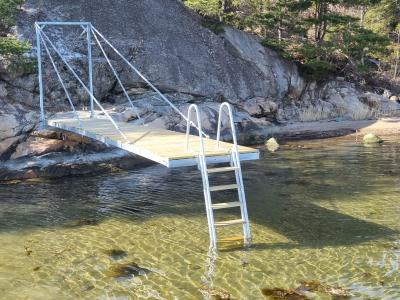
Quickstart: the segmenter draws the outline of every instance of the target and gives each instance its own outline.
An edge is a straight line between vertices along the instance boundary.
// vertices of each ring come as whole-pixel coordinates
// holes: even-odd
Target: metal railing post
[[[41,42],[39,30],[39,25],[35,24],[36,35],[37,43],[37,56],[38,62],[37,60],[38,66],[38,75],[39,89],[40,109],[40,120],[41,126],[44,126],[46,121],[45,118],[44,101],[43,80],[42,68],[41,47]]]
[[[94,116],[94,108],[93,91],[94,93],[93,86],[93,70],[92,51],[92,45],[91,36],[92,28],[90,23],[86,26],[87,31],[87,35],[88,51],[88,68],[89,80],[90,100],[90,117],[93,118]]]
[[[39,35],[42,41],[44,46],[47,47],[45,39],[46,39],[49,44],[54,51],[62,61],[72,74],[85,90],[85,91],[89,93],[93,100],[100,109],[104,114],[111,122],[124,139],[127,140],[127,138],[125,134],[124,134],[116,123],[109,114],[95,97],[90,91],[89,89],[83,82],[71,66],[57,49],[45,33],[39,28]]]

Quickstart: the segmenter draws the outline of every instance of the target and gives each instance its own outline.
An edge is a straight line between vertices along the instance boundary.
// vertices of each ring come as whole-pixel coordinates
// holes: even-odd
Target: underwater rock
[[[108,276],[111,277],[118,279],[129,278],[137,276],[143,276],[151,272],[151,270],[141,267],[136,263],[134,262],[129,262],[131,263],[121,264],[115,265],[110,268],[107,273]]]
[[[343,298],[348,298],[353,296],[350,292],[343,288],[342,287],[334,286],[327,285],[315,280],[311,280],[313,281],[305,281],[301,282],[301,285],[296,289],[297,291],[318,292],[328,294],[331,296]]]
[[[28,247],[26,246],[24,247],[25,249],[26,256],[30,256],[33,251]]]
[[[206,286],[202,286],[204,287],[199,288],[199,290],[203,295],[207,296],[207,299],[222,300],[230,300],[231,298],[231,294],[225,290],[219,289],[210,288]]]
[[[123,258],[128,255],[127,254],[124,250],[118,249],[112,249],[108,250],[105,250],[104,253],[114,260],[118,260]]]
[[[294,289],[272,288],[265,288],[261,289],[262,294],[272,299],[295,300],[306,300],[311,298],[314,299],[316,295],[312,293],[321,293],[335,298],[333,299],[342,299],[349,298],[353,296],[350,292],[345,289],[341,287],[322,284],[321,282],[316,280],[310,281],[302,281],[300,286]]]
[[[40,270],[41,266],[36,266],[38,267],[34,267],[33,270],[33,271],[37,271]]]
[[[268,139],[265,143],[266,148],[271,152],[275,152],[279,148],[279,144],[276,140],[275,138],[272,138]]]
[[[324,288],[323,287],[320,281],[314,280],[310,280],[312,281],[302,281],[300,286],[296,289],[302,291],[311,291],[313,292],[318,291],[322,291],[320,290]]]
[[[307,297],[296,290],[292,289],[274,288],[271,289],[267,288],[262,288],[261,291],[263,295],[272,298],[270,299],[296,300],[308,300],[308,298]]]
[[[383,143],[383,140],[378,136],[374,134],[370,133],[368,134],[366,134],[363,138],[363,143],[366,144],[378,144]]]
[[[349,298],[353,297],[353,295],[343,288],[339,287],[332,287],[328,286],[327,288],[326,286],[325,292],[330,295],[335,297],[337,299],[338,297],[343,298]]]
[[[70,228],[90,225],[92,226],[97,225],[100,223],[96,220],[92,219],[81,218],[83,219],[74,220],[69,222],[65,224],[65,227],[70,227]]]

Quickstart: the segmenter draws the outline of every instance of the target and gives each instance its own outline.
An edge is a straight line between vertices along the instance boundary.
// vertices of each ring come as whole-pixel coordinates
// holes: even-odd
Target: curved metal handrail
[[[202,130],[200,113],[197,105],[195,104],[191,104],[188,109],[187,119],[186,138],[186,150],[189,151],[189,134],[191,126],[192,125],[197,129],[199,133],[200,145],[200,155],[204,155],[204,144]],[[193,122],[190,119],[192,110],[196,111],[197,125],[196,127]]]
[[[201,118],[199,110],[197,104],[191,104],[188,109],[187,121],[186,136],[186,150],[189,151],[189,137],[190,127],[194,126],[198,131],[200,142],[200,150],[198,156],[199,169],[201,170],[202,179],[203,183],[203,191],[205,199],[205,203],[207,212],[207,218],[209,230],[211,241],[211,247],[216,249],[217,245],[216,243],[217,239],[216,236],[214,220],[211,203],[211,198],[209,186],[209,182],[207,168],[204,145],[202,128],[201,123]],[[190,119],[192,110],[196,111],[197,127]]]
[[[222,115],[223,109],[225,106],[228,110],[228,116],[230,120],[230,124],[232,135],[233,143],[233,147],[236,152],[237,152],[238,148],[236,134],[233,118],[233,115],[231,106],[228,102],[224,102],[220,105],[219,112],[218,122],[217,137],[217,149],[221,148],[220,147],[220,136],[222,121]]]

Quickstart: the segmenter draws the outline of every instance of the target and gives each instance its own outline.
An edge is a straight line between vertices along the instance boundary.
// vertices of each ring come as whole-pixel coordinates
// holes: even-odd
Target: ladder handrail
[[[217,138],[217,147],[219,150],[220,141],[220,137],[222,122],[222,117],[223,109],[227,107],[233,141],[233,145],[231,153],[232,157],[232,164],[236,167],[235,173],[236,181],[239,186],[238,191],[239,198],[241,203],[241,211],[242,219],[246,221],[243,225],[243,229],[245,236],[245,245],[249,245],[251,241],[251,233],[250,231],[246,200],[246,196],[244,190],[244,185],[242,175],[241,165],[240,160],[240,154],[239,154],[235,127],[233,119],[232,106],[227,102],[220,104],[218,121]]]
[[[211,241],[210,246],[216,249],[217,245],[216,240],[217,242],[214,220],[211,203],[211,198],[209,181],[207,168],[207,164],[205,154],[203,137],[202,133],[201,118],[200,112],[198,106],[195,104],[191,104],[188,109],[187,121],[186,136],[186,150],[189,151],[189,136],[190,128],[194,123],[190,120],[192,111],[194,110],[196,114],[197,122],[197,127],[199,136],[200,144],[200,150],[198,156],[198,162],[201,173],[203,185],[203,191],[204,195],[207,214],[207,220],[209,229],[209,233]]]
[[[236,132],[234,123],[233,119],[233,115],[231,106],[228,102],[224,102],[220,105],[219,112],[218,120],[217,139],[217,149],[219,149],[220,143],[220,137],[222,121],[222,115],[223,109],[225,106],[228,110],[228,116],[230,120],[230,125],[232,134],[233,144],[233,149],[236,153],[238,151],[238,147],[237,143]]]
[[[189,151],[189,134],[191,126],[192,124],[197,130],[198,128],[200,143],[200,150],[199,154],[204,156],[205,152],[204,149],[204,145],[201,122],[201,118],[199,110],[197,105],[195,104],[191,104],[188,109],[187,118],[186,137],[186,150]],[[194,110],[196,114],[197,122],[197,126],[193,125],[195,124],[191,121],[191,114],[192,110]]]

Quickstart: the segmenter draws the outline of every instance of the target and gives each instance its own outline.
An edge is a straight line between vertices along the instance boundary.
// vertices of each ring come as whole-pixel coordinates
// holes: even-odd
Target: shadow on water
[[[258,224],[264,225],[291,240],[289,243],[273,244],[265,244],[262,248],[288,248],[311,247],[334,246],[341,246],[361,243],[367,241],[392,236],[398,232],[385,226],[357,218],[307,202],[301,203],[292,203],[280,206],[271,204],[263,206],[266,212],[263,217],[259,214],[253,216],[252,221]],[[260,245],[255,248],[260,248]]]
[[[189,219],[194,216],[205,215],[201,180],[199,172],[193,168],[174,170],[167,169],[160,166],[153,166],[126,173],[83,178],[69,178],[33,183],[26,182],[15,185],[0,185],[0,231],[14,231],[53,227],[94,225],[107,219],[116,217],[139,221],[159,215],[183,215]],[[335,200],[347,197],[353,187],[346,183],[355,171],[351,168],[346,171],[348,161],[358,165],[363,155],[351,149],[355,154],[350,151],[343,151],[345,158],[336,153],[336,160],[328,162],[326,153],[297,153],[297,157],[290,157],[291,153],[282,152],[281,156],[268,158],[249,164],[249,173],[244,175],[253,180],[247,183],[248,202],[250,221],[254,224],[265,226],[288,238],[291,242],[270,244],[261,242],[253,247],[261,249],[315,247],[349,245],[390,236],[398,232],[387,227],[320,206],[310,201],[316,197],[323,199],[334,193]],[[352,182],[363,187],[362,193],[367,193],[377,187],[368,181],[374,173],[371,162],[362,164],[364,181]],[[334,191],[324,188],[325,180],[335,179]],[[233,178],[223,175],[219,180],[221,184],[230,182]],[[299,161],[298,157],[303,157],[303,161]],[[394,157],[389,157],[391,163]],[[218,200],[224,200],[224,195]],[[339,173],[342,179],[338,180]]]

